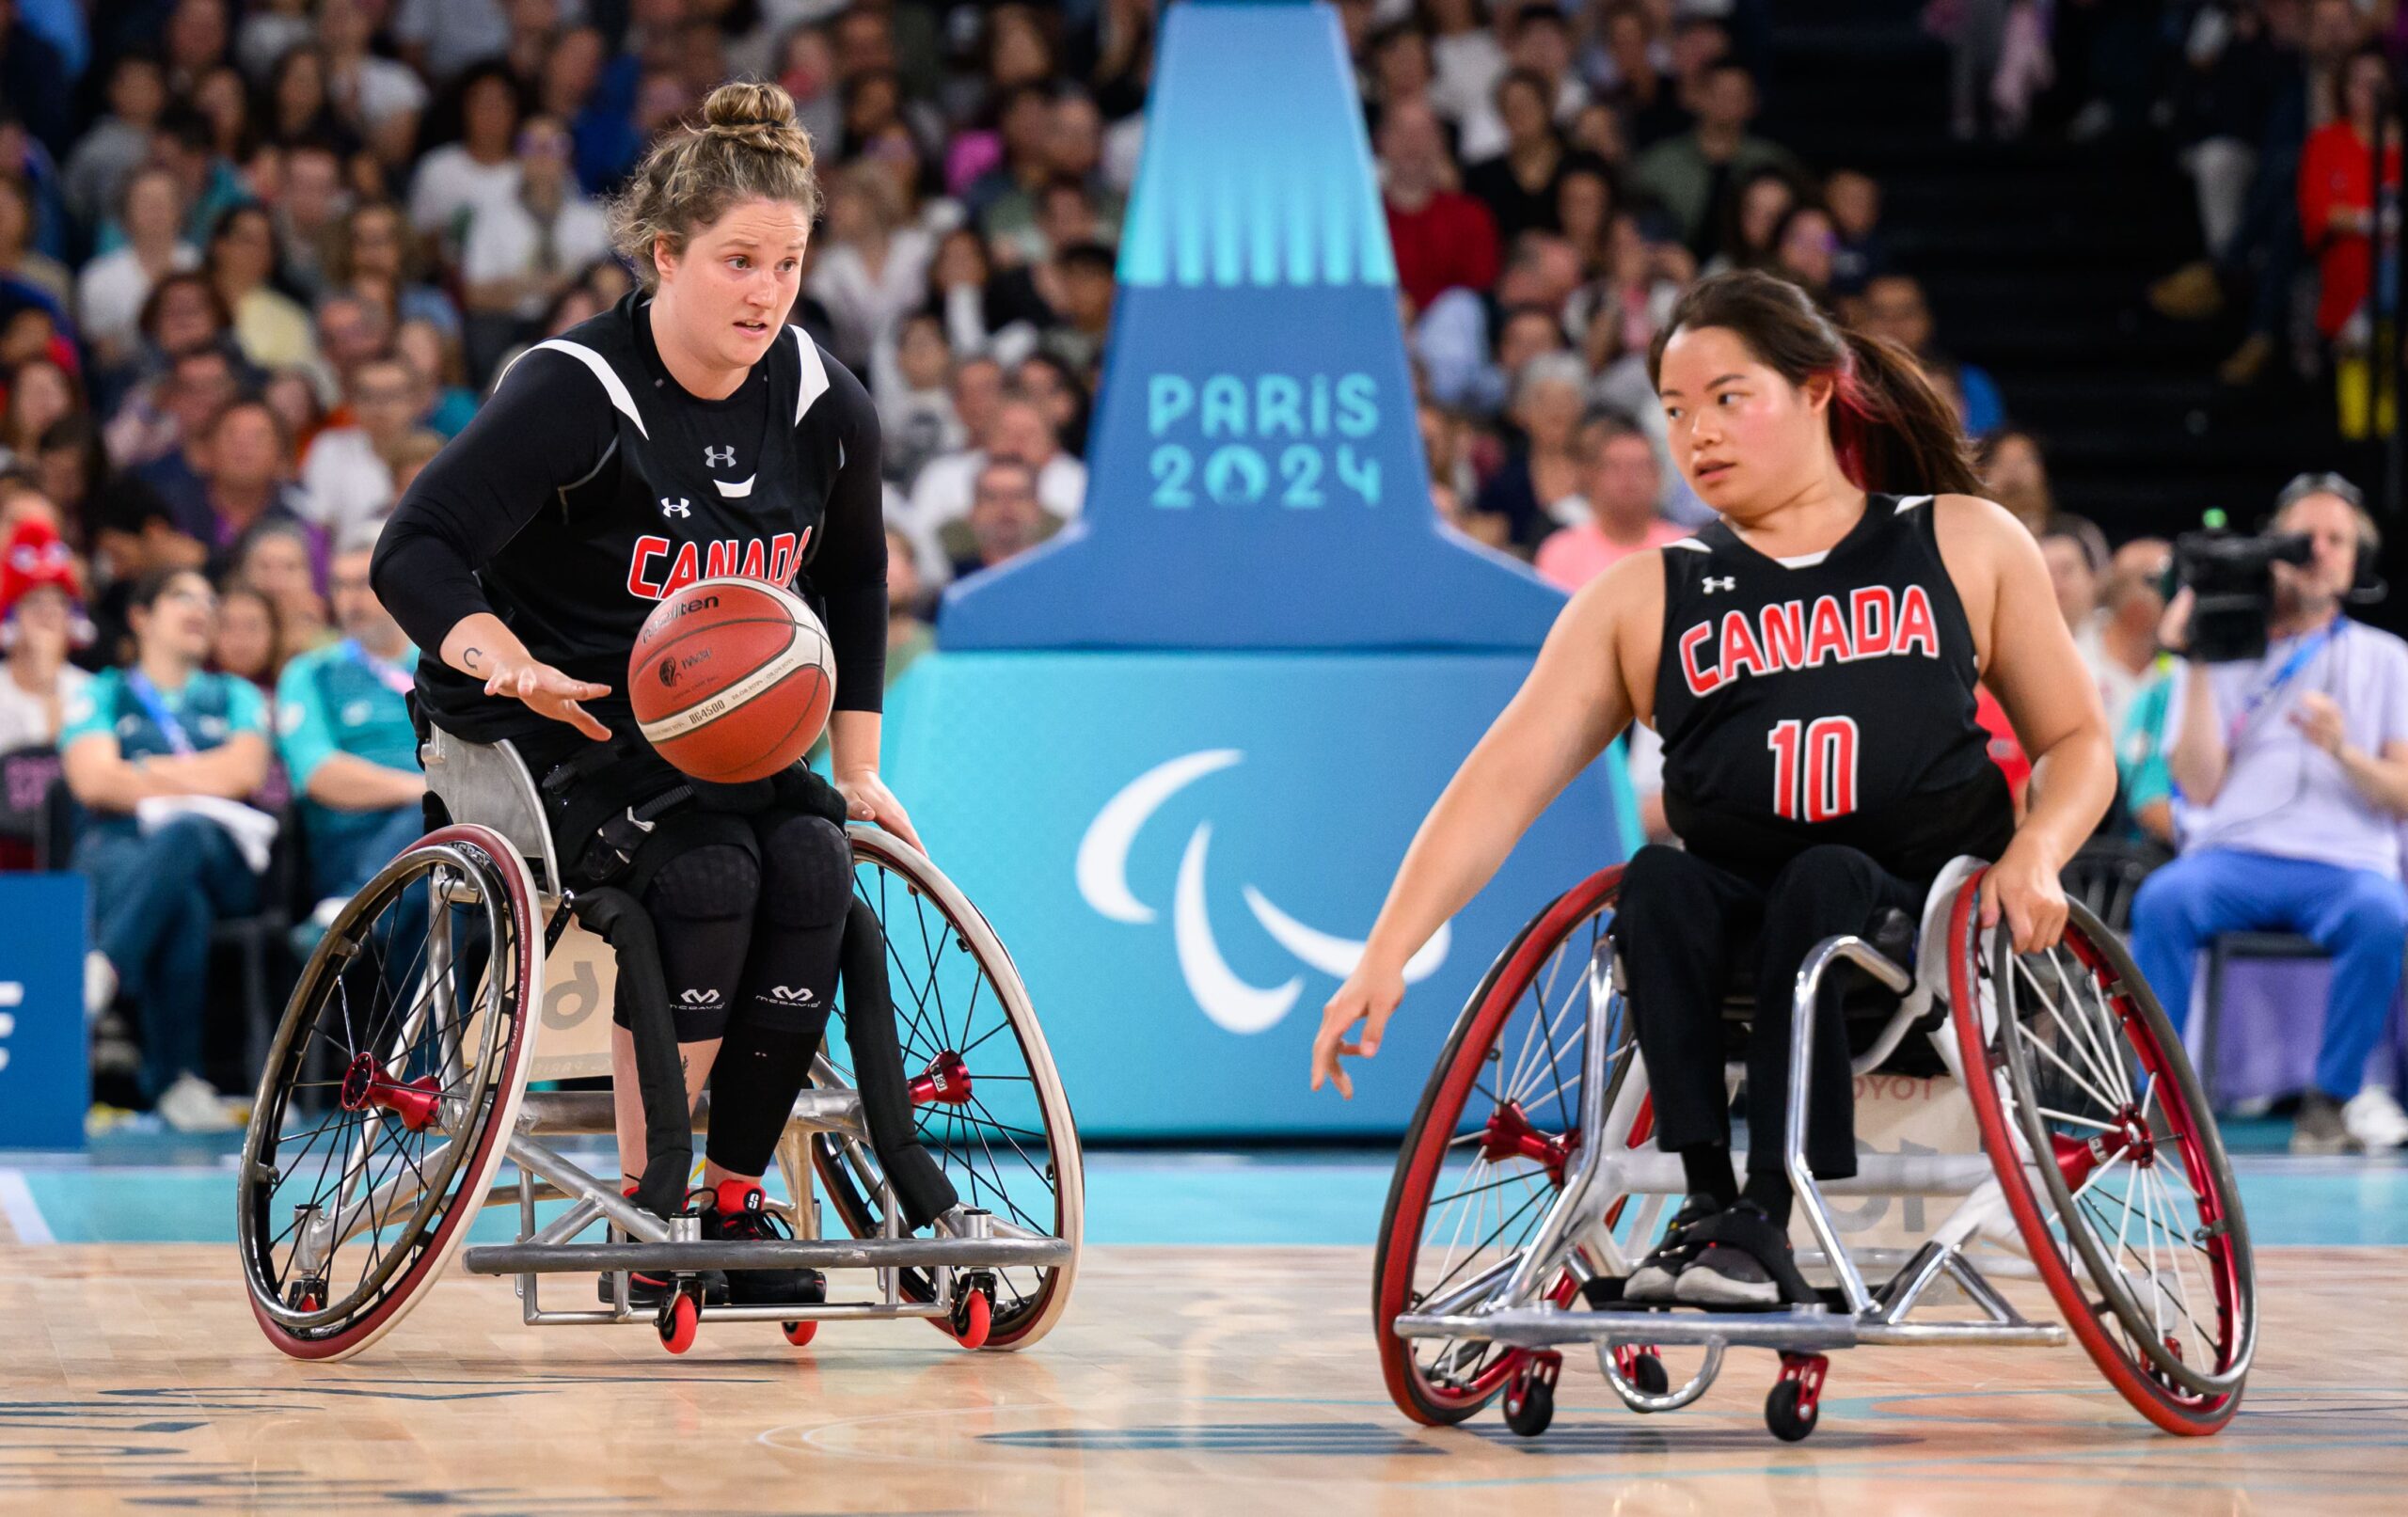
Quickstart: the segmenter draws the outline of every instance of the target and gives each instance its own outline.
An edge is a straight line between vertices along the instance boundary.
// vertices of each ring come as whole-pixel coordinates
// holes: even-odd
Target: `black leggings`
[[[1798,967],[1815,943],[1836,934],[1867,934],[1890,908],[1918,918],[1925,888],[1896,877],[1860,850],[1829,845],[1808,847],[1766,877],[1744,875],[1672,847],[1653,845],[1640,848],[1625,868],[1612,927],[1653,1098],[1657,1147],[1666,1152],[1730,1143],[1721,1006],[1731,984],[1733,955],[1753,938],[1756,1006],[1746,1047],[1751,1175],[1782,1175],[1794,988]],[[1865,981],[1861,971],[1844,964],[1826,976],[1816,1014],[1809,1087],[1807,1159],[1817,1177],[1846,1177],[1856,1173],[1852,1085],[1846,1021],[1838,1013],[1839,991]]]

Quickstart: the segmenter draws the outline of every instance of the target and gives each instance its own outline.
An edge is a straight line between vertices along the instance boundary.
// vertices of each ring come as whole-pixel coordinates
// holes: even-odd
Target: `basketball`
[[[642,735],[672,765],[698,780],[733,784],[766,778],[794,765],[818,738],[832,713],[835,675],[832,644],[820,621],[800,597],[762,579],[727,577],[701,579],[663,598],[638,632],[630,657],[626,688]]]

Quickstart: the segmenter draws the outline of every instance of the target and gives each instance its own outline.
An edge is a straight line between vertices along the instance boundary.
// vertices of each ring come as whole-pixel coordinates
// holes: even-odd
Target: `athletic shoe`
[[[2364,1146],[2345,1124],[2343,1106],[2332,1097],[2319,1090],[2311,1089],[2303,1094],[2289,1144],[2291,1153],[2321,1155],[2358,1152]]]
[[[630,1310],[645,1312],[657,1309],[672,1290],[673,1282],[669,1275],[630,1272],[628,1300]],[[702,1271],[694,1273],[702,1288],[704,1305],[725,1304],[729,1300],[728,1276],[718,1271]],[[609,1305],[614,1301],[612,1275],[607,1272],[598,1277],[597,1295],[602,1304]]]
[[[1675,1288],[1678,1277],[1692,1263],[1704,1245],[1694,1235],[1697,1228],[1719,1213],[1720,1206],[1713,1197],[1701,1193],[1687,1195],[1656,1249],[1646,1256],[1623,1286],[1622,1300],[1645,1304],[1670,1304],[1676,1299]]]
[[[224,1097],[198,1075],[186,1070],[157,1098],[153,1107],[160,1118],[177,1131],[188,1133],[228,1132],[241,1126]]]
[[[721,1181],[716,1189],[693,1193],[701,1207],[701,1233],[705,1240],[768,1241],[790,1240],[792,1234],[780,1216],[767,1209],[765,1193],[758,1184],[734,1177]],[[825,1277],[814,1269],[738,1269],[728,1272],[731,1299],[737,1304],[818,1304],[826,1300]]]
[[[2345,1129],[2368,1152],[2385,1151],[2408,1146],[2408,1112],[2404,1112],[2388,1090],[2368,1084],[2343,1105],[2340,1113]]]
[[[1684,1304],[1728,1308],[1765,1309],[1814,1301],[1814,1294],[1798,1271],[1786,1230],[1775,1225],[1758,1203],[1744,1198],[1697,1228],[1697,1235],[1705,1246],[1676,1280],[1674,1298]]]
[[[84,968],[85,1007],[88,1023],[96,1023],[115,1001],[119,987],[119,977],[111,962],[102,951],[96,948],[87,952]]]

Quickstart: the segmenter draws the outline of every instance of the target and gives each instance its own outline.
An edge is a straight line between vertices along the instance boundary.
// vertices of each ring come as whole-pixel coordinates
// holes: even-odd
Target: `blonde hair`
[[[736,202],[755,198],[792,203],[816,222],[822,203],[810,135],[798,124],[792,97],[777,84],[738,81],[721,86],[704,102],[701,125],[677,128],[654,144],[610,208],[614,245],[632,266],[645,292],[657,292],[659,277],[654,255],[656,243],[664,240],[680,254],[692,233],[717,221]]]

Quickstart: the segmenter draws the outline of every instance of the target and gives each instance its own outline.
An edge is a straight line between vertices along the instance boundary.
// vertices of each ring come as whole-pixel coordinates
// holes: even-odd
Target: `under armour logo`
[[[796,987],[779,986],[772,988],[769,993],[772,999],[784,1003],[804,1005],[816,1004],[816,993],[808,987]]]
[[[705,445],[705,466],[715,468],[734,466],[736,462],[736,449],[732,446],[721,447]]]
[[[681,498],[673,501],[668,498],[660,498],[660,508],[664,518],[672,517],[684,518],[689,517],[690,514],[689,500]]]
[[[681,993],[680,1000],[685,1003],[691,1006],[708,1006],[717,1004],[720,1000],[720,993],[715,989],[688,989]]]
[[[1735,577],[1719,577],[1708,576],[1703,578],[1703,591],[1708,593],[1735,588]]]

